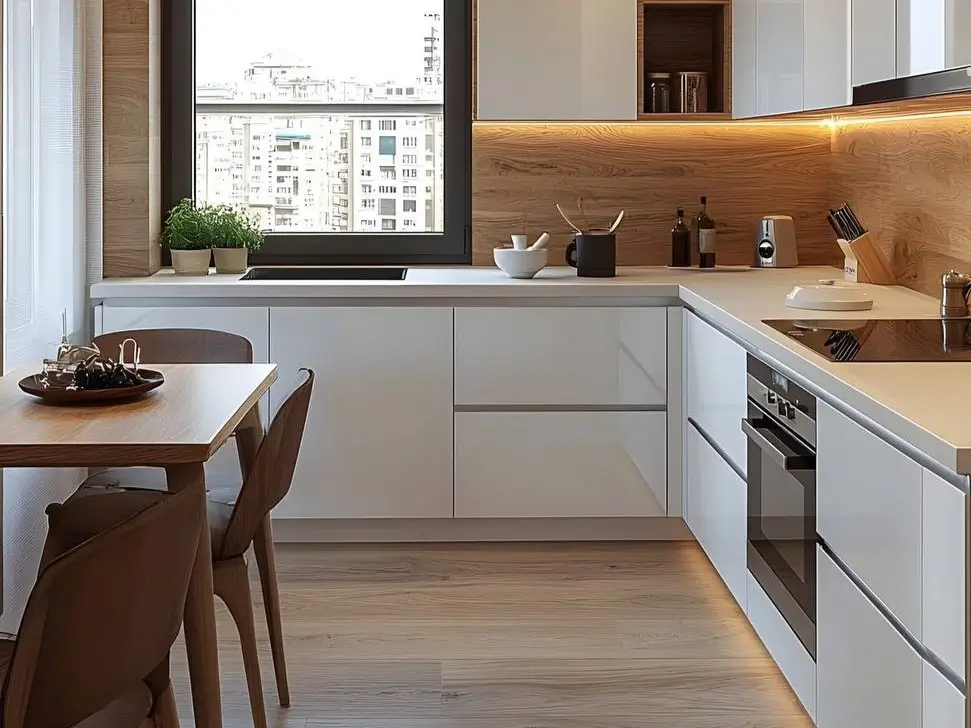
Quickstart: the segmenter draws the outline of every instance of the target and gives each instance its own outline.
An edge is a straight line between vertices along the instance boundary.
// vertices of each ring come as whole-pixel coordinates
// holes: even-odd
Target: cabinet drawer
[[[746,472],[747,442],[739,424],[747,415],[746,372],[746,351],[726,336],[693,314],[686,312],[684,330],[685,382],[686,413],[718,446],[742,472]]]
[[[818,728],[879,728],[920,726],[922,718],[922,659],[868,599],[822,549],[817,549],[818,580],[817,621],[817,697],[816,716]]]
[[[922,703],[923,717],[922,728],[965,728],[965,696],[929,663],[925,662],[922,664],[923,682],[923,699]]]
[[[659,412],[575,413],[553,412],[542,413],[460,412],[455,414],[455,518],[627,517],[626,516],[665,516],[666,480],[666,415]]]
[[[455,403],[459,405],[664,405],[666,401],[666,308],[468,308],[455,310]]]
[[[921,637],[921,543],[922,467],[903,454],[834,409],[820,402],[817,413],[817,531],[832,550],[903,624],[914,636]]]
[[[963,678],[965,674],[966,591],[965,584],[965,494],[926,469],[923,472],[923,521],[922,578],[923,609],[922,616],[922,643]]]
[[[747,485],[717,452],[705,441],[694,427],[688,424],[685,435],[685,520],[737,602],[744,607],[746,600],[746,585],[747,565],[746,561]]]

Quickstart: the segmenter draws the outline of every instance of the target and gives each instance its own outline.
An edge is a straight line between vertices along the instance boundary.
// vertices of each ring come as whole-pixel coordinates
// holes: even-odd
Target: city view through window
[[[430,233],[444,230],[443,0],[196,0],[196,149],[195,188],[197,201],[232,205],[256,216],[264,229],[274,232],[361,233]]]

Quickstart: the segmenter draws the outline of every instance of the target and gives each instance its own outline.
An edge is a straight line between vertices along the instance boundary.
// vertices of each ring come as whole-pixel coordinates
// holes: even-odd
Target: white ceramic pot
[[[548,250],[544,249],[534,250],[518,250],[511,248],[494,248],[494,259],[497,266],[509,277],[520,279],[530,279],[546,266],[548,259]]]
[[[248,263],[248,248],[220,248],[216,247],[213,251],[215,262],[216,272],[221,274],[228,273],[245,273]]]
[[[188,275],[197,276],[208,275],[211,256],[211,249],[205,249],[203,250],[170,250],[173,268],[176,275]]]

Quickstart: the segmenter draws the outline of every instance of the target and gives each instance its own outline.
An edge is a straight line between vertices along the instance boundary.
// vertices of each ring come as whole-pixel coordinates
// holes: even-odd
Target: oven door
[[[810,654],[815,658],[816,646],[816,576],[815,453],[812,447],[794,435],[780,423],[750,400],[748,418],[741,422],[748,441],[748,568]]]

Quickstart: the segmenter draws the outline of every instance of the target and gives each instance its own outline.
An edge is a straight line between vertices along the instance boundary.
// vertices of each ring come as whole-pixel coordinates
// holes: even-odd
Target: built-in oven
[[[750,354],[747,367],[748,417],[741,422],[748,441],[747,468],[748,502],[747,563],[748,569],[813,658],[816,653],[816,399],[804,389]]]

